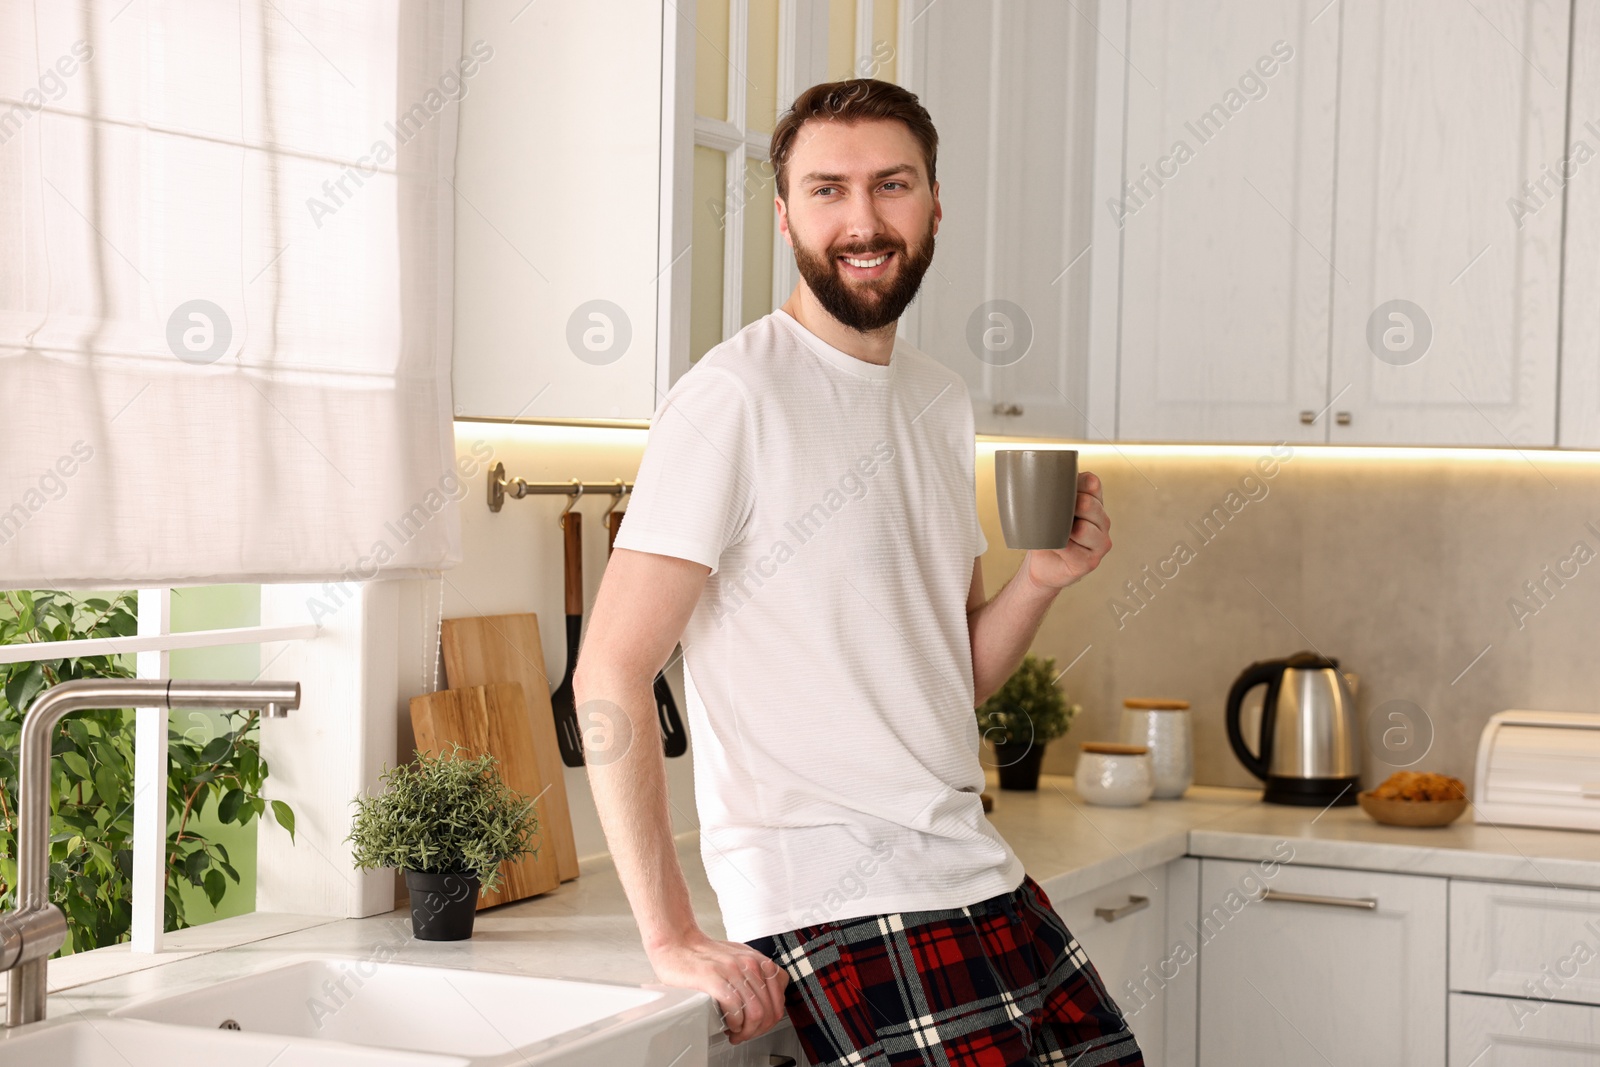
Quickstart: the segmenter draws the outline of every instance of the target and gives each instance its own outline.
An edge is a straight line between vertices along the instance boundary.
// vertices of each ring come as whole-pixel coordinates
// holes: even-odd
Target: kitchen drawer
[[[1600,892],[1496,883],[1452,880],[1450,884],[1450,988],[1454,991],[1552,999],[1600,1006]]]
[[[1448,1067],[1600,1067],[1600,1007],[1555,1003],[1543,1003],[1507,998],[1454,993],[1449,996],[1450,1033]]]

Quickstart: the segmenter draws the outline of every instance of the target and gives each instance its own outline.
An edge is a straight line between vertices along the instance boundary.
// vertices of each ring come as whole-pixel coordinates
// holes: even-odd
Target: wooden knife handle
[[[562,524],[564,537],[564,578],[565,612],[569,616],[583,614],[582,550],[581,513],[570,511],[563,516]]]
[[[614,547],[614,543],[622,522],[624,513],[614,510],[607,516],[608,534],[608,554]]]

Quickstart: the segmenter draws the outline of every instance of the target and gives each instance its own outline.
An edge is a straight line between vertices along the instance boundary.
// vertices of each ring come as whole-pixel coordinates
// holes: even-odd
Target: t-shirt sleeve
[[[700,365],[685,373],[669,391],[652,420],[641,462],[614,546],[691,560],[718,571],[721,554],[740,537],[753,508],[755,446],[752,414],[746,393],[735,376],[722,368]]]
[[[983,531],[981,519],[977,504],[976,477],[976,448],[975,419],[972,406],[963,381],[962,386],[963,400],[965,407],[964,430],[966,443],[971,450],[972,457],[969,462],[972,475],[973,493],[973,505],[971,513],[971,521],[975,531],[975,540],[977,548],[974,556],[982,556],[987,552],[988,543]]]

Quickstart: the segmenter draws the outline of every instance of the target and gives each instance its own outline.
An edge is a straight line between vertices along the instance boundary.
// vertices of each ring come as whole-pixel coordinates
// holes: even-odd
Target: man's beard
[[[867,248],[840,247],[824,256],[807,247],[792,230],[797,267],[804,280],[823,308],[843,325],[862,333],[875,331],[895,323],[915,296],[933,257],[935,240],[930,222],[926,238],[913,255],[908,252],[903,242],[886,238]],[[856,283],[847,282],[842,275],[843,267],[836,257],[847,254],[853,258],[871,258],[884,252],[894,252],[895,270],[885,278]]]

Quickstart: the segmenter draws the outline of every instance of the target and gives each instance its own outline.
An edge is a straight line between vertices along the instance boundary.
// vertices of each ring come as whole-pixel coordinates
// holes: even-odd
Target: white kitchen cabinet
[[[1571,1001],[1600,1007],[1600,892],[1550,887],[1455,880],[1450,883],[1450,989],[1454,991]]]
[[[1560,1003],[1534,1003],[1508,998],[1453,994],[1449,997],[1449,1067],[1600,1067],[1600,1008]]]
[[[673,258],[684,243],[686,205],[676,206],[672,190],[684,190],[683,116],[689,87],[677,60],[694,29],[658,0],[610,0],[606,4],[542,3],[514,7],[466,0],[463,37],[494,49],[461,99],[455,190],[455,306],[453,383],[456,415],[501,418],[650,418],[668,382],[676,328],[684,366],[688,365],[686,305],[673,317],[672,284],[687,272],[687,257]]]
[[[1344,45],[1341,62],[1330,395],[1334,415],[1328,440],[1336,444],[1554,445],[1561,273],[1562,205],[1557,185],[1532,195],[1522,188],[1565,157],[1569,0],[1507,0],[1483,5],[1434,0],[1406,3],[1354,0],[1341,5]],[[1390,310],[1394,301],[1405,300],[1421,313],[1402,308]],[[1372,343],[1388,330],[1393,343]]]
[[[1442,1067],[1446,1059],[1446,883],[1444,879],[1363,871],[1280,865],[1268,876],[1259,863],[1202,860],[1199,917],[1199,1067],[1242,1067],[1315,1063],[1341,1067],[1404,1063],[1408,1067]]]
[[[1189,929],[1195,917],[1200,861],[1184,857],[1150,871],[1135,874],[1097,890],[1064,899],[1051,898],[1053,906],[1084,949],[1106,987],[1126,1017],[1150,1067],[1195,1067],[1195,1000],[1197,965]]]
[[[1326,423],[1306,421],[1326,406],[1339,48],[1339,17],[1316,17],[1326,1],[1151,0],[1133,4],[1124,76],[1127,103],[1124,185],[1101,209],[1117,217],[1123,246],[1118,437],[1133,440],[1264,441],[1321,442]]]
[[[1568,0],[1506,0],[1493,4],[1349,2],[1342,4],[1154,0],[1133,6],[1125,57],[1107,42],[1097,58],[1121,72],[1124,96],[1100,93],[1101,122],[1124,119],[1123,185],[1111,197],[1122,218],[1115,435],[1122,439],[1516,446],[1555,444],[1563,217],[1559,171],[1567,122]],[[1591,297],[1600,266],[1580,247],[1578,284]],[[1573,382],[1600,396],[1600,377],[1575,353]],[[1588,353],[1600,346],[1600,320],[1580,302],[1573,312],[1596,320],[1577,342]],[[1586,415],[1572,436],[1600,440]],[[1094,313],[1104,314],[1107,297],[1097,292]]]
[[[1573,10],[1569,104],[1571,153],[1563,153],[1566,165],[1553,167],[1565,204],[1565,224],[1558,445],[1570,448],[1600,449],[1600,162],[1595,161],[1600,152],[1600,5],[1578,3]],[[1546,185],[1554,193],[1553,181]]]
[[[908,86],[926,105],[940,133],[937,177],[943,214],[933,263],[901,325],[907,340],[964,376],[973,404],[978,433],[1086,437],[1110,436],[1113,428],[1089,425],[1087,370],[1090,272],[1098,252],[1091,249],[1093,214],[1090,179],[1095,160],[1094,97],[1096,26],[1072,5],[1053,0],[967,0],[954,4],[922,4],[906,35],[914,61]]]
[[[979,432],[1095,439],[1545,446],[1559,444],[1600,448],[1600,235],[1600,163],[1568,165],[1567,137],[1600,151],[1600,134],[1580,124],[1600,103],[1599,15],[1568,0],[1502,0],[1493,4],[1224,0],[1102,0],[1093,17],[1051,0],[926,5],[901,21],[901,63],[940,128],[943,219],[937,257],[901,327],[908,339],[965,376]],[[513,17],[481,0],[467,0],[464,39],[494,48],[461,99],[456,186],[455,402],[457,415],[499,418],[647,419],[688,362],[695,127],[693,13],[655,0],[528,6]],[[788,67],[822,10],[809,3],[783,7]]]

